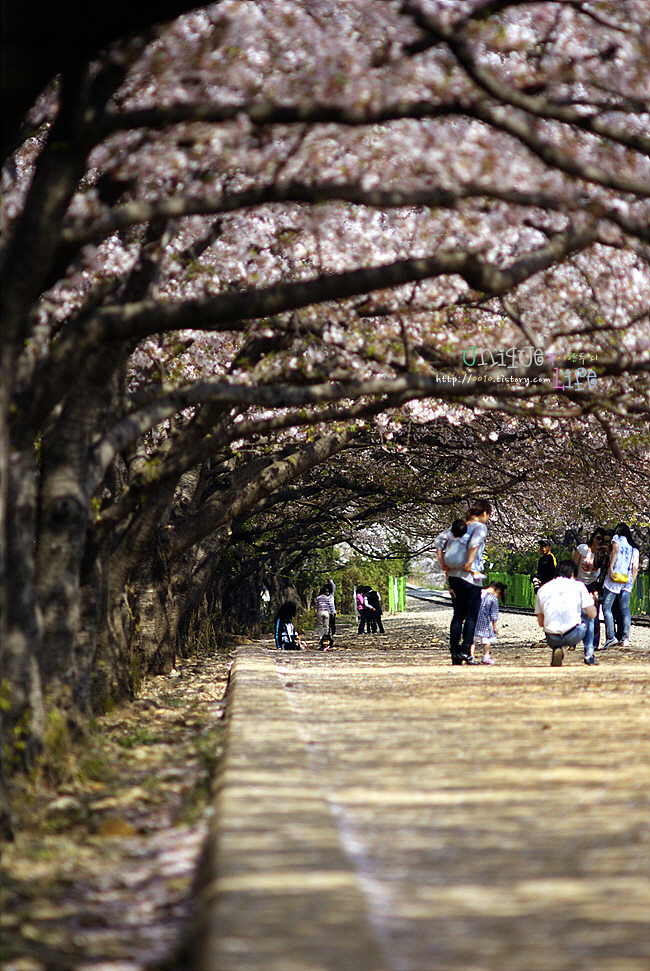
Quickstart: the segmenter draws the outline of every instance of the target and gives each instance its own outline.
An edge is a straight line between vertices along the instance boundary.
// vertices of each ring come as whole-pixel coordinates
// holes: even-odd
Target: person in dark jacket
[[[531,577],[535,591],[555,577],[557,569],[557,561],[551,550],[551,540],[544,538],[539,540],[540,554],[538,561],[536,574]]]
[[[382,615],[381,598],[378,592],[372,589],[367,592],[367,599],[374,612],[370,617],[370,628],[373,633],[376,633],[378,628],[380,634],[384,634],[385,632],[381,619]]]
[[[331,594],[332,600],[334,607],[333,611],[330,614],[330,636],[333,641],[336,631],[336,610],[334,601],[334,597],[336,590],[336,583],[331,579],[329,577],[325,584],[328,588],[328,593]]]

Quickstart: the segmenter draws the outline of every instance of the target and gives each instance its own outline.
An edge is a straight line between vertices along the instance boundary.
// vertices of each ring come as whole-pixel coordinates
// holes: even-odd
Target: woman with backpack
[[[466,513],[466,532],[458,537],[457,529],[446,531],[437,540],[439,558],[448,579],[453,608],[453,615],[450,627],[450,649],[453,665],[478,663],[470,653],[481,603],[482,581],[486,578],[483,569],[483,556],[487,532],[487,524],[492,512],[491,502],[484,500],[477,500]]]
[[[638,572],[639,564],[639,550],[626,523],[619,523],[614,531],[608,571],[604,581],[604,586],[602,606],[606,629],[606,640],[601,649],[606,649],[618,643],[615,633],[613,606],[617,599],[622,617],[621,646],[630,647],[631,614],[629,604],[631,591]]]

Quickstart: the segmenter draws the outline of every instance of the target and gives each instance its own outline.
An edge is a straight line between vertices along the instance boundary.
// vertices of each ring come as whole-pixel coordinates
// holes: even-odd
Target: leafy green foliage
[[[353,599],[354,588],[363,585],[371,586],[379,592],[386,606],[388,598],[388,577],[408,575],[409,563],[406,558],[390,556],[371,558],[358,555],[341,564],[339,551],[331,549],[316,551],[300,569],[294,579],[298,591],[303,598],[309,597],[310,591],[318,592],[319,586],[328,579],[332,579],[336,585],[335,602],[339,613],[354,613]]]

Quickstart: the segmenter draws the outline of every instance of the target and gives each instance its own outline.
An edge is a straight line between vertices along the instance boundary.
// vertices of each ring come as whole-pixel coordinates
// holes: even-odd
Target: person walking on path
[[[488,524],[492,511],[491,503],[486,500],[477,500],[466,513],[466,532],[463,536],[449,540],[446,532],[437,539],[447,536],[443,550],[442,561],[448,580],[453,608],[453,614],[450,627],[450,652],[453,665],[479,663],[471,656],[471,647],[474,641],[475,629],[481,603],[482,582],[485,577],[483,570],[483,558]],[[466,552],[462,563],[457,565],[456,556],[464,548]]]
[[[551,666],[562,666],[565,646],[575,646],[580,640],[584,641],[584,662],[589,665],[598,664],[593,652],[593,637],[589,641],[587,620],[595,618],[596,610],[593,598],[584,584],[576,579],[577,568],[573,560],[566,559],[560,562],[557,577],[540,587],[536,597],[535,611],[539,624],[544,630],[547,642],[552,649]],[[593,624],[591,630],[593,636]]]
[[[475,640],[483,649],[482,664],[494,664],[491,654],[491,649],[497,639],[497,623],[499,615],[499,601],[503,601],[507,592],[507,587],[501,582],[493,582],[481,592],[481,603],[475,630]]]
[[[320,589],[319,593],[315,600],[315,605],[317,613],[318,639],[319,638],[320,643],[325,635],[330,636],[331,615],[335,612],[334,599],[329,589],[329,584],[324,584]]]
[[[360,587],[356,587],[355,594],[355,598],[356,610],[359,623],[358,633],[361,633],[363,629],[364,613],[363,615],[364,607],[364,595]]]
[[[604,594],[604,583],[609,571],[610,559],[613,535],[614,531],[605,529],[603,535],[603,542],[601,547],[599,585],[602,620],[604,624],[604,614],[602,614],[602,602]],[[620,598],[616,597],[612,605],[612,612],[614,623],[615,636],[618,643],[622,639],[622,618],[620,604]],[[597,651],[599,648],[597,642],[595,642]],[[597,617],[598,626],[600,627],[600,622]]]
[[[639,550],[626,523],[619,523],[614,531],[608,570],[604,580],[603,611],[606,629],[606,640],[602,649],[606,649],[618,643],[615,633],[613,610],[614,602],[618,600],[622,621],[620,639],[621,646],[630,647],[631,616],[629,603],[631,591],[637,575],[639,566]]]

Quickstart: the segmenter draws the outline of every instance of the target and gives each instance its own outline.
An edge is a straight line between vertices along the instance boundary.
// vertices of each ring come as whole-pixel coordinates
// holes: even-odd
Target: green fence
[[[533,609],[535,604],[535,592],[529,575],[521,574],[509,574],[502,572],[494,572],[490,571],[488,582],[502,582],[508,587],[505,603],[512,606]]]
[[[406,606],[406,577],[389,577],[388,582],[388,608],[389,612],[401,612],[405,610]]]
[[[533,609],[535,604],[535,592],[529,576],[524,574],[511,574],[490,571],[488,583],[499,581],[505,583],[508,589],[505,603],[512,606]],[[645,614],[650,614],[650,578],[647,574],[638,577],[630,596],[630,608],[632,615]]]
[[[632,615],[639,614],[650,614],[650,576],[646,575],[638,577],[631,594],[630,599],[630,608]]]

